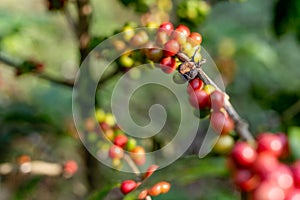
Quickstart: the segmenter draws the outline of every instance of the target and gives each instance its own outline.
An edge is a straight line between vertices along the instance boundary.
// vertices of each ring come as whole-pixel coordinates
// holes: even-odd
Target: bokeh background
[[[80,169],[72,178],[26,175],[15,172],[7,175],[0,175],[0,200],[67,199],[104,199],[102,195],[120,180],[131,175],[119,173],[103,166],[86,152],[81,143],[74,128],[72,116],[72,88],[68,86],[75,77],[81,58],[78,40],[68,23],[64,11],[54,10],[49,11],[46,0],[29,0],[25,2],[17,0],[1,0],[0,6],[0,162],[16,163],[20,155],[27,155],[33,160],[41,160],[54,163],[62,163],[70,159],[76,160]],[[213,58],[222,74],[229,95],[233,104],[244,118],[249,121],[251,130],[254,134],[265,131],[287,132],[296,145],[300,138],[300,102],[300,47],[299,43],[300,29],[300,0],[239,1],[189,0],[185,1],[153,0],[140,0],[136,1],[124,0],[92,0],[93,13],[90,25],[91,47],[105,38],[121,30],[122,26],[129,21],[144,25],[149,19],[168,19],[175,24],[183,23],[203,35],[203,45]],[[186,158],[191,165],[186,167],[187,161],[183,159],[164,169],[155,178],[162,177],[171,179],[175,189],[165,196],[153,199],[240,199],[239,194],[225,174],[225,166],[218,165],[219,160],[198,162],[197,158]],[[38,61],[44,65],[44,72],[18,70],[18,66],[23,66],[25,61]],[[76,19],[76,0],[69,1],[66,5],[70,15]],[[107,110],[106,96],[99,91],[100,104]],[[196,153],[199,145],[196,141],[186,154]],[[299,150],[295,147],[294,156],[299,158]]]

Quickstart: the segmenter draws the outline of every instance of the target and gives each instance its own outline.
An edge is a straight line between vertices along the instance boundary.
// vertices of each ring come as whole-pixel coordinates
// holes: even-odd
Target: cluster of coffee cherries
[[[281,160],[286,159],[289,153],[288,141],[286,135],[282,133],[275,134],[266,132],[267,133],[261,133],[257,138],[257,142],[256,147],[246,142],[237,142],[232,150],[230,155],[229,164],[234,182],[240,189],[248,195],[248,199],[257,200],[296,200],[300,199],[300,160],[290,165],[289,165]]]
[[[161,194],[164,194],[170,191],[171,185],[170,183],[165,181],[162,181],[155,184],[151,187],[147,189],[144,189],[139,193],[138,198],[140,200],[146,199],[147,196],[157,196]],[[141,182],[137,182],[133,180],[124,180],[121,184],[120,188],[121,192],[125,195],[129,193],[138,188],[141,184]],[[142,178],[143,180],[151,176],[154,172],[154,171],[158,169],[158,166],[156,165],[151,165],[147,170],[143,176]]]
[[[112,142],[112,144],[109,148],[108,152],[108,156],[112,159],[112,163],[115,167],[121,164],[121,160],[124,156],[126,150],[129,154],[129,155],[136,165],[142,165],[146,162],[145,149],[141,146],[137,145],[137,141],[133,138],[132,137],[128,137],[120,128],[120,127],[116,125],[115,120],[112,114],[110,113],[106,113],[102,110],[97,110],[96,115],[96,117],[99,123],[103,133],[106,138],[107,139]]]

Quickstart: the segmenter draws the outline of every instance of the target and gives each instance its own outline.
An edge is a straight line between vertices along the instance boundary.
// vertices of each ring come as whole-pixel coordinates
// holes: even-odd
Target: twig
[[[247,122],[239,116],[239,115],[230,102],[229,99],[225,98],[225,103],[224,107],[226,111],[227,111],[229,115],[233,120],[235,124],[235,128],[236,132],[240,135],[240,137],[247,141],[251,143],[254,143],[254,138],[248,128],[249,126]],[[227,97],[229,96],[219,88],[201,68],[197,68],[198,72],[198,77],[206,84],[208,84],[214,86],[216,90],[218,90],[225,94],[226,98]],[[178,56],[182,61],[186,61],[186,62],[191,60],[189,57],[184,54],[180,52],[179,54],[178,52]]]
[[[63,12],[66,19],[69,25],[73,32],[76,36],[77,38],[78,36],[78,25],[74,20],[71,15],[67,7],[64,7]]]
[[[125,153],[123,158],[125,162],[126,161],[129,166],[136,175],[138,176],[142,173],[140,171],[134,162],[129,155],[126,154]]]

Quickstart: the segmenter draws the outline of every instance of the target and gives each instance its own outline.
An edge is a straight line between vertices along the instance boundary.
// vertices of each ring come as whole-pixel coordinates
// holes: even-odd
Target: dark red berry
[[[233,175],[235,183],[242,191],[249,192],[254,190],[259,185],[260,181],[260,179],[258,175],[254,174],[248,169],[238,169]]]
[[[237,166],[248,167],[250,167],[256,160],[257,154],[254,148],[251,146],[246,142],[237,142],[232,151],[231,156],[232,159]]]
[[[137,186],[137,183],[135,181],[131,180],[126,180],[122,182],[121,185],[120,189],[123,194],[125,195],[129,193],[134,190]]]
[[[164,72],[169,74],[173,72],[176,68],[176,62],[175,58],[171,57],[166,57],[162,59],[160,63],[160,66],[161,68]]]
[[[293,164],[292,166],[292,170],[295,186],[295,187],[300,188],[300,160],[299,160]]]
[[[120,134],[122,135],[117,135],[114,139],[114,144],[122,148],[124,148],[128,141],[128,139],[126,135],[124,135]]]
[[[209,94],[207,94],[207,92],[203,90],[197,90],[189,94],[189,100],[192,106],[198,109],[200,109],[209,108],[210,106],[210,101]]]
[[[204,86],[204,84],[202,80],[198,78],[196,78],[190,81],[189,82],[187,89],[187,91],[189,94],[195,91],[196,90],[202,90]]]
[[[164,56],[168,57],[169,56],[173,56],[177,54],[180,48],[179,43],[175,40],[169,40],[169,41],[165,43],[164,48]]]

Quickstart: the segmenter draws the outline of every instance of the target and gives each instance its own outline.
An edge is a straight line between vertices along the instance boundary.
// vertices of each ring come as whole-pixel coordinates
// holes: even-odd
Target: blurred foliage
[[[268,1],[254,0],[241,3],[191,0],[187,1],[175,1],[171,13],[171,22],[190,24],[191,29],[203,33],[203,47],[211,54],[222,72],[233,104],[245,119],[249,120],[252,132],[269,131],[288,131],[292,147],[293,156],[299,159],[299,145],[300,108],[299,104],[300,90],[299,68],[300,58],[300,48],[295,36],[300,37],[300,5],[298,0],[272,0]],[[70,157],[76,157],[80,163],[82,153],[77,149],[80,144],[69,123],[72,118],[71,107],[71,99],[72,91],[68,88],[53,84],[28,74],[16,78],[13,70],[1,64],[0,69],[0,148],[1,152],[0,161],[14,161],[15,157],[21,154],[29,154],[35,158],[61,162]],[[0,4],[0,50],[9,54],[17,61],[27,58],[34,58],[45,63],[45,73],[55,77],[70,80],[74,78],[78,65],[77,45],[62,13],[56,12],[48,12],[43,1],[29,0],[23,5],[17,0],[2,0]],[[159,171],[147,184],[162,178],[171,181],[175,189],[168,194],[152,199],[162,199],[187,198],[186,194],[201,195],[201,199],[235,199],[239,198],[230,184],[219,178],[226,176],[223,160],[201,160],[197,157],[182,158],[173,165]],[[23,180],[23,184],[13,191],[9,191],[8,186],[17,183],[1,184],[0,199],[31,199],[33,195],[38,199],[56,194],[53,199],[86,199],[87,193],[85,164],[82,160],[81,171],[76,179],[68,180],[52,180],[35,177]],[[128,21],[133,21],[139,24],[141,13],[149,12],[149,6],[157,1],[147,0],[132,1],[128,0],[99,1],[93,0],[94,12],[91,32],[94,36],[91,45],[93,47],[104,38],[118,30]],[[102,169],[99,190],[90,199],[102,199],[116,183],[124,178],[125,174],[120,175],[102,166],[95,166]],[[101,104],[105,106],[109,103],[107,91],[111,84],[107,84],[100,92]],[[274,35],[273,30],[282,37],[278,40]],[[196,4],[204,4],[208,7],[197,8]],[[70,6],[71,15],[75,13],[75,8]],[[204,178],[208,174],[218,178]]]
[[[300,1],[298,0],[278,0],[275,6],[273,23],[275,32],[278,36],[281,36],[289,32],[295,32],[296,36],[297,36],[299,41],[300,41]]]

